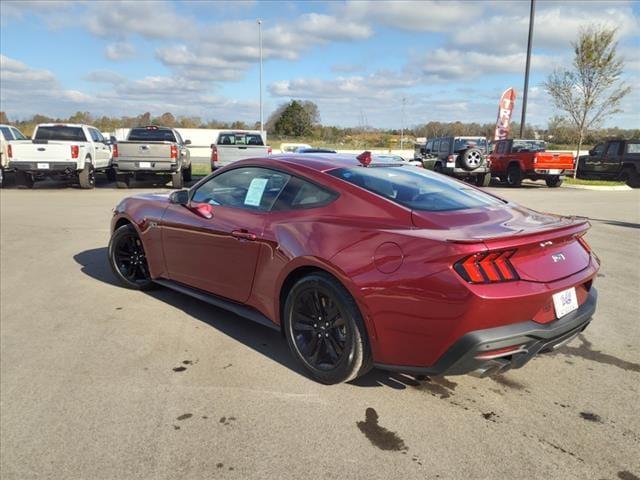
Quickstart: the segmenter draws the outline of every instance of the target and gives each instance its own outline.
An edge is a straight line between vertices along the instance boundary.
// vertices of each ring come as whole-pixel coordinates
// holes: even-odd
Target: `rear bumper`
[[[32,172],[40,174],[55,173],[71,173],[79,170],[78,164],[75,162],[58,162],[44,161],[40,162],[18,161],[10,161],[8,166],[12,169],[19,171]],[[43,162],[47,164],[49,168],[38,168],[38,164],[43,164]]]
[[[173,173],[179,170],[180,162],[158,161],[151,160],[147,161],[142,161],[124,160],[118,159],[117,161],[113,161],[112,165],[118,172],[141,172],[164,173]],[[146,163],[150,165],[143,165]]]
[[[585,301],[578,309],[555,321],[547,324],[541,324],[531,320],[514,324],[469,332],[457,340],[438,360],[434,365],[427,367],[420,367],[374,364],[378,368],[412,374],[439,375],[456,375],[474,373],[480,376],[488,376],[514,368],[520,368],[538,354],[552,351],[571,340],[588,326],[595,311],[597,300],[597,290],[592,287]],[[486,352],[506,348],[512,346],[522,346],[519,352],[512,355],[489,359],[476,358]]]
[[[471,171],[458,167],[444,167],[443,170],[444,173],[457,178],[465,178],[471,176],[482,175],[490,172],[490,166],[485,165],[475,169]]]

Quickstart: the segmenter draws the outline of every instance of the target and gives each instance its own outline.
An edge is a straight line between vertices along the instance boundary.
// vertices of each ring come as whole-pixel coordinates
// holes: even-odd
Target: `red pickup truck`
[[[507,139],[497,141],[489,157],[492,176],[506,182],[511,186],[519,186],[524,178],[533,180],[544,179],[548,187],[559,187],[563,181],[563,174],[574,169],[574,159],[572,153],[568,152],[558,153],[546,152],[546,145],[544,141]]]

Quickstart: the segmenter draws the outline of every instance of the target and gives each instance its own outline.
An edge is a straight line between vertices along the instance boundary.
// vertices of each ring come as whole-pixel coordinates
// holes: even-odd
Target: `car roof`
[[[291,153],[287,154],[276,154],[260,160],[267,166],[276,166],[280,163],[294,167],[302,167],[320,172],[324,172],[338,168],[348,168],[357,167],[361,165],[354,154],[302,154]],[[249,160],[244,160],[236,163],[245,162],[255,164]]]

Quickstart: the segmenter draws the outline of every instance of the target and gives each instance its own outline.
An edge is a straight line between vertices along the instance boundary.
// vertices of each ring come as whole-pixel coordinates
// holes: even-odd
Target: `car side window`
[[[440,139],[435,139],[433,143],[433,148],[432,152],[437,153],[439,152],[440,146]]]
[[[184,143],[184,142],[181,136],[177,130],[174,130],[175,136],[178,144],[183,145]]]
[[[602,155],[604,152],[605,144],[598,144],[594,149],[594,154],[597,155]]]
[[[433,151],[433,140],[429,140],[426,145],[425,148],[430,151]]]
[[[626,153],[629,154],[636,154],[640,153],[640,143],[636,142],[632,143],[633,142],[629,142],[626,146]]]
[[[17,129],[12,127],[11,129],[10,129],[13,134],[14,139],[19,140],[26,140],[26,137]]]
[[[98,133],[96,129],[90,128],[88,129],[92,140],[95,142],[99,142],[101,141],[99,137],[99,131]],[[101,135],[100,136],[101,138]]]
[[[213,177],[199,187],[194,193],[192,198],[193,202],[259,211],[270,211],[276,200],[289,181],[291,176],[282,172],[258,167],[245,167],[229,170]]]
[[[448,138],[444,138],[441,140],[440,147],[440,152],[443,153],[448,153],[449,149],[450,139]]]
[[[3,136],[5,140],[14,140],[13,135],[11,131],[8,127],[0,127],[0,131],[1,131]]]
[[[620,143],[621,142],[611,142],[608,147],[607,149],[606,156],[609,157],[617,155],[619,151]]]
[[[278,211],[299,209],[314,208],[326,205],[337,198],[337,194],[298,177],[291,177],[291,178],[274,205],[273,209]]]

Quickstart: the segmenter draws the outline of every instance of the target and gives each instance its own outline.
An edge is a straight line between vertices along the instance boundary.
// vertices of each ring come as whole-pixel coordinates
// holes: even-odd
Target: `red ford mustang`
[[[314,379],[328,384],[347,381],[365,373],[373,366],[415,374],[473,374],[484,376],[523,366],[534,356],[565,344],[587,327],[595,310],[597,294],[592,284],[600,263],[583,238],[590,225],[583,219],[538,213],[442,175],[404,164],[371,163],[368,152],[359,156],[276,156],[237,162],[208,176],[189,189],[166,194],[143,194],[124,199],[115,209],[108,255],[113,271],[125,286],[143,290],[163,285],[282,331],[292,352]]]

